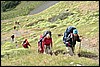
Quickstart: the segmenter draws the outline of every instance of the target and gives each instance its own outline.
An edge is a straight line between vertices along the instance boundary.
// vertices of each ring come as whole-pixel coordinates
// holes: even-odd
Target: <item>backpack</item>
[[[42,34],[44,35],[40,35],[40,40],[37,42],[42,42],[42,41],[47,34],[49,34],[50,35],[50,39],[51,37],[51,31],[46,31]]]
[[[43,35],[44,38],[48,33],[50,36],[51,39],[51,31],[45,31]]]
[[[25,42],[24,40],[22,45],[25,45],[26,40]]]
[[[73,33],[73,30],[76,29],[75,27],[71,26],[69,26],[64,33],[63,40],[64,42],[68,36],[70,33],[70,32]]]

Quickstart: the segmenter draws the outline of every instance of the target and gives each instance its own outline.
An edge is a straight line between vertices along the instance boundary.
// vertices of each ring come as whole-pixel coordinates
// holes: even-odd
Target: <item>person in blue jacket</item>
[[[73,53],[74,53],[74,52],[76,41],[81,42],[81,39],[79,38],[78,31],[75,27],[70,26],[70,28],[69,26],[64,34],[63,41],[63,42],[66,46],[66,47],[70,47],[71,48]],[[69,48],[65,48],[67,49]]]

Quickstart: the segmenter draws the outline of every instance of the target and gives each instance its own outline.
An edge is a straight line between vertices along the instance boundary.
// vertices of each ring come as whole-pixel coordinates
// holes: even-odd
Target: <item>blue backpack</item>
[[[64,41],[66,41],[66,39],[70,33],[70,32],[73,33],[73,30],[76,29],[75,27],[71,26],[69,26],[64,33],[63,40]]]

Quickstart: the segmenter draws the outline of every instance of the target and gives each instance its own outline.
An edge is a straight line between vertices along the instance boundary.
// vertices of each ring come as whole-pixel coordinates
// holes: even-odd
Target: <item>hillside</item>
[[[1,8],[2,10],[6,10],[4,12],[1,12],[1,20],[10,19],[10,18],[15,18],[15,17],[24,16],[28,15],[30,13],[30,11],[34,10],[36,8],[39,6],[43,4],[47,1],[19,1],[19,4],[17,6],[16,3],[17,1],[5,1],[2,3],[2,1],[1,1]],[[4,4],[3,3],[4,3]],[[8,7],[9,6],[9,7]],[[5,9],[4,8],[5,8]],[[7,9],[8,8],[8,9]]]
[[[1,23],[1,66],[23,66],[79,66],[77,65],[86,66],[99,66],[99,2],[97,1],[62,1],[58,3],[43,11],[37,14],[24,16],[20,16],[15,18],[13,18],[6,20]],[[74,26],[78,29],[80,37],[81,35],[82,37],[82,38],[81,57],[76,56],[78,55],[72,56],[65,55],[61,54],[56,55],[58,56],[53,55],[39,54],[37,52],[37,43],[39,39],[40,35],[44,33],[44,31],[49,30],[52,32],[53,43],[53,47],[52,49],[53,51],[62,50],[66,51],[65,46],[62,41],[63,36],[58,37],[58,34],[63,34],[68,26]],[[30,49],[25,49],[22,47],[22,43],[25,38],[27,38],[32,47],[28,48]],[[18,43],[11,42],[10,36],[13,34],[15,34],[15,39],[17,42]],[[77,41],[76,53],[77,55],[78,50],[78,46],[79,44]],[[13,28],[14,25],[18,27],[17,28],[15,31]],[[20,23],[20,25],[16,25],[13,23],[18,22]],[[16,48],[16,44],[18,44],[18,48]],[[90,58],[87,58],[88,57]]]

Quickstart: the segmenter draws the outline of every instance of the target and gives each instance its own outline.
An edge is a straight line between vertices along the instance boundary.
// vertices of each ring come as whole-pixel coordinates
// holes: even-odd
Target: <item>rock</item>
[[[83,65],[78,64],[75,66],[81,66]]]
[[[72,64],[74,64],[74,62],[69,63]]]

